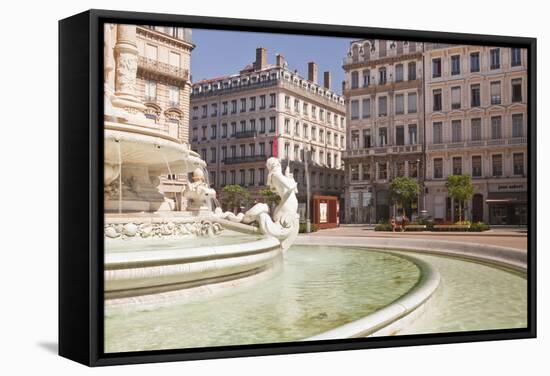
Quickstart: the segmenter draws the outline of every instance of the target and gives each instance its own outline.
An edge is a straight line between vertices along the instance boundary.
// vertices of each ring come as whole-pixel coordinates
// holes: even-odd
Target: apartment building
[[[475,193],[471,202],[467,203],[466,218],[476,221],[482,221],[495,225],[523,225],[527,223],[527,74],[527,49],[480,46],[426,44],[425,52],[426,70],[425,84],[426,100],[426,153],[427,169],[425,185],[426,189],[426,209],[435,218],[451,221],[457,220],[458,203],[450,198],[445,187],[447,176],[454,174],[466,174],[471,175]]]
[[[256,51],[255,61],[237,73],[232,75],[194,82],[191,97],[191,131],[190,140],[193,150],[197,151],[208,164],[210,184],[220,192],[225,185],[236,184],[246,187],[254,199],[259,200],[259,191],[265,187],[267,176],[265,161],[272,156],[280,158],[284,168],[288,167],[299,185],[299,200],[303,214],[306,192],[304,162],[307,154],[311,154],[310,170],[311,194],[334,195],[340,197],[344,187],[344,174],[342,156],[345,146],[346,126],[344,98],[331,89],[331,72],[323,72],[323,84],[318,83],[318,66],[313,62],[309,62],[307,79],[289,68],[283,56],[277,54],[275,64],[268,64],[266,49],[260,47]]]
[[[397,176],[409,176],[416,179],[423,185],[423,140],[424,134],[423,109],[422,60],[423,48],[422,44],[414,42],[379,40],[358,40],[350,43],[348,53],[343,62],[343,68],[345,72],[344,90],[347,112],[347,148],[344,154],[346,173],[345,196],[345,222],[350,223],[374,223],[384,220],[395,214],[389,198],[388,188],[391,181]],[[410,216],[418,212],[418,203],[414,202],[406,210]]]

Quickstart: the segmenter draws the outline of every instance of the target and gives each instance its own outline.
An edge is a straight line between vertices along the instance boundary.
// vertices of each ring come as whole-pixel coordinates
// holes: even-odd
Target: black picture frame
[[[537,42],[535,38],[453,33],[285,22],[101,10],[90,10],[59,21],[59,355],[89,366],[100,366],[122,364],[266,355],[407,346],[528,338],[536,338],[536,164]],[[207,348],[134,352],[104,354],[103,349],[103,280],[102,276],[103,254],[103,201],[102,178],[103,174],[102,115],[103,111],[102,90],[102,26],[104,22],[117,23],[181,26],[212,29],[360,38],[393,39],[506,46],[526,48],[528,52],[528,117],[529,121],[528,152],[528,282],[528,326],[524,329],[490,330],[481,331],[319,341],[230,346]]]

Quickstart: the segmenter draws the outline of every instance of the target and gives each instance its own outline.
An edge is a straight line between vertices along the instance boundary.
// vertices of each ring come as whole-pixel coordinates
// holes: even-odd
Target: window
[[[368,87],[370,84],[370,70],[364,70],[363,73],[363,87]]]
[[[158,48],[155,46],[150,44],[146,44],[145,49],[145,54],[147,58],[154,60],[158,60]]]
[[[499,69],[500,67],[500,48],[490,49],[490,69]]]
[[[309,109],[308,104],[304,102],[303,105],[303,111],[304,115],[309,115]]]
[[[230,173],[230,184],[233,185],[236,183],[236,172],[235,170],[231,170]]]
[[[192,141],[197,141],[198,139],[198,128],[194,127],[192,130]]]
[[[378,179],[383,180],[387,179],[387,166],[385,162],[379,162],[378,164],[379,170]]]
[[[254,186],[255,184],[255,169],[249,169],[249,186]]]
[[[241,132],[245,132],[247,130],[246,127],[246,121],[244,120],[243,119],[240,123],[240,130]]]
[[[433,90],[433,111],[441,111],[442,109],[442,90],[440,89],[435,89],[437,90]]]
[[[207,117],[208,109],[207,105],[202,105],[202,118],[206,118]]]
[[[351,133],[351,148],[354,149],[358,149],[359,147],[359,131],[357,130],[353,130]]]
[[[314,141],[318,140],[317,139],[317,129],[316,127],[312,127],[311,130],[311,139]]]
[[[362,180],[365,180],[370,181],[371,177],[370,169],[370,165],[368,164],[364,164],[362,167],[363,177],[362,175]]]
[[[222,104],[222,115],[227,115],[228,111],[228,102],[226,101],[225,100]]]
[[[481,156],[472,156],[472,176],[475,177],[481,177],[482,175],[482,160]]]
[[[293,150],[293,160],[299,160],[299,146],[295,144]]]
[[[387,143],[387,128],[383,127],[381,128],[379,128],[379,137],[378,141],[379,141],[378,145],[381,146],[385,146]]]
[[[478,52],[472,52],[474,53],[470,53],[470,72],[479,72],[480,70],[480,53]]]
[[[370,116],[370,99],[363,99],[362,102],[362,118],[369,118]]]
[[[381,97],[379,97],[378,102],[379,106],[378,111],[378,115],[381,116],[387,116],[387,97],[385,96]]]
[[[221,160],[224,161],[227,157],[227,146],[222,146],[221,149]]]
[[[299,101],[298,99],[294,99],[294,112],[298,113],[299,111]]]
[[[460,73],[460,55],[455,55],[451,56],[451,75],[459,75]]]
[[[451,108],[454,109],[460,109],[461,107],[461,86],[451,87]]]
[[[395,67],[395,78],[396,82],[400,82],[404,80],[404,75],[403,64],[397,64]]]
[[[442,122],[434,122],[433,125],[433,144],[440,144],[443,142],[442,131]]]
[[[317,115],[317,108],[316,106],[312,106],[311,115],[313,119],[316,119]]]
[[[524,173],[524,154],[522,153],[514,153],[513,156],[513,171],[514,175],[523,175]]]
[[[522,100],[522,82],[521,78],[519,79],[513,79],[512,82],[512,102],[521,102]]]
[[[435,158],[433,162],[434,162],[433,174],[433,178],[435,179],[439,179],[443,178],[443,159],[441,158]]]
[[[243,145],[239,145],[240,152],[239,156],[241,157],[245,157],[246,155],[246,145],[242,144]]]
[[[234,114],[237,112],[237,102],[236,100],[232,100],[231,103],[232,109],[231,113]]]
[[[259,143],[259,155],[261,156],[265,156],[265,142],[261,142],[263,143]]]
[[[232,122],[231,125],[231,137],[233,137],[235,135],[236,131],[236,122]]]
[[[290,109],[290,98],[289,96],[285,96],[285,100],[284,101],[285,105],[285,109]]]
[[[211,163],[215,163],[216,161],[216,150],[217,152],[216,148],[211,148],[211,157],[210,161]]]
[[[414,62],[409,62],[408,65],[408,79],[409,81],[414,80],[416,80],[416,63]]]
[[[286,134],[290,134],[290,120],[287,118],[285,118],[284,123],[284,131]]]
[[[511,66],[513,67],[522,65],[521,64],[521,49],[519,48],[511,48]]]
[[[274,117],[270,117],[270,132],[275,132],[276,130],[276,118]]]
[[[460,157],[453,157],[452,159],[453,171],[453,175],[462,175],[462,158]]]
[[[214,125],[211,125],[211,139],[216,139],[217,137],[217,127],[214,123]]]
[[[366,148],[370,148],[371,146],[371,134],[370,129],[364,129],[363,132],[363,147]]]
[[[351,89],[355,89],[358,88],[358,83],[359,78],[358,73],[357,71],[353,71],[351,74]]]
[[[246,103],[247,103],[246,98],[241,98],[241,101],[240,112],[245,112],[246,110],[246,106],[247,108]]]
[[[265,109],[266,105],[266,96],[264,95],[260,95],[260,102],[259,109],[261,110]]]
[[[299,136],[300,134],[299,122],[297,121],[295,121],[294,126],[293,133],[295,136]]]
[[[240,179],[239,180],[239,184],[242,186],[246,185],[245,184],[245,171],[246,170],[243,169],[239,170]]]
[[[265,133],[266,131],[266,123],[265,118],[260,118],[260,133]]]
[[[418,176],[418,162],[414,161],[410,161],[408,162],[409,168],[409,177],[413,178],[417,178]]]
[[[269,156],[272,157],[273,157],[274,154],[273,141],[269,141]]]
[[[523,135],[523,114],[513,114],[512,117],[512,137],[522,137]]]
[[[417,125],[411,124],[409,126],[408,124],[409,140],[409,144],[413,145],[417,143]]]
[[[462,135],[461,120],[454,120],[451,122],[452,134],[452,142],[454,143],[461,142],[462,140]]]
[[[495,81],[490,83],[491,99],[491,104],[493,105],[497,105],[501,103],[501,85],[500,81]]]
[[[502,155],[500,154],[496,154],[492,156],[492,175],[496,177],[498,177],[502,176],[503,172],[502,159]]]
[[[203,125],[202,130],[201,140],[206,140],[207,138],[206,133],[207,135],[207,128],[208,127],[204,126]],[[205,157],[204,159],[206,160]]]
[[[176,86],[170,85],[169,88],[169,102],[170,106],[176,107],[179,106],[180,89]]]
[[[502,120],[501,116],[495,116],[491,117],[491,138],[494,139],[501,139],[502,137]]]
[[[399,177],[403,177],[405,174],[405,163],[402,161],[398,161],[400,162],[396,162],[396,176]]]
[[[256,97],[250,97],[250,111],[255,111],[256,103]]]
[[[404,112],[404,96],[403,94],[399,94],[395,96],[395,113],[398,114],[403,114]]]
[[[217,115],[217,105],[218,104],[215,103],[211,104],[211,109],[212,107],[211,113],[211,117],[216,117]]]
[[[417,111],[417,97],[416,93],[408,93],[408,97],[407,95],[408,101],[408,105],[407,103],[408,109],[408,113],[416,113]]]
[[[404,145],[405,143],[405,139],[404,134],[405,136],[404,127],[405,126],[397,126],[396,129],[396,145]]]
[[[230,148],[231,152],[231,158],[236,158],[236,145],[232,145]]]
[[[308,137],[309,139],[308,129],[308,125],[305,123],[303,124],[302,137],[307,139]]]
[[[227,136],[227,123],[223,123],[222,126],[222,132],[221,136],[222,138],[226,138]]]
[[[379,69],[379,84],[382,85],[386,84],[387,81],[386,68],[383,67]]]
[[[284,158],[288,160],[290,157],[290,145],[289,143],[285,143],[284,146]]]
[[[359,101],[357,100],[352,100],[351,103],[351,119],[354,120],[358,119],[359,117]]]
[[[152,101],[156,100],[156,81],[146,80],[145,83],[145,100],[148,101]]]
[[[259,185],[261,186],[265,185],[265,170],[264,168],[260,168],[259,171]]]
[[[226,171],[222,171],[221,174],[221,186],[225,186],[227,183],[227,173]]]
[[[480,97],[481,99],[480,90],[480,85],[478,84],[473,84],[475,85],[471,85],[471,107],[479,107],[480,105]]]
[[[481,140],[482,136],[481,123],[481,119],[479,118],[474,118],[476,119],[471,119],[471,140],[473,141],[477,141]]]
[[[357,165],[352,165],[350,166],[351,174],[351,180],[354,181],[358,181],[359,179],[359,166]]]
[[[271,94],[270,95],[270,108],[275,108],[276,106],[276,95],[277,94],[273,93]]]
[[[432,60],[432,77],[435,78],[441,77],[441,58],[436,58]]]

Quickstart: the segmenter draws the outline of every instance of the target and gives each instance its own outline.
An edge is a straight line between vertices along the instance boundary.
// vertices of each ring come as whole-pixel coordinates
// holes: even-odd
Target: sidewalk
[[[368,225],[356,225],[352,226],[343,226],[338,228],[321,230],[309,235],[314,236],[368,237],[382,238],[387,237],[414,238],[416,239],[421,238],[439,240],[462,242],[493,245],[527,250],[527,232],[525,228],[498,228],[479,233],[473,232],[375,232],[372,226]]]

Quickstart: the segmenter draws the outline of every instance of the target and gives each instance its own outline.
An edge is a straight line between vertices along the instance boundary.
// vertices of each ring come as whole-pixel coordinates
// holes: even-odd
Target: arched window
[[[367,42],[368,43],[364,43],[363,48],[363,54],[364,60],[370,60],[370,54],[371,48],[369,43]]]
[[[152,120],[156,123],[158,123],[161,112],[161,110],[159,106],[153,103],[146,103],[146,109],[144,110],[144,114],[146,118]]]
[[[357,62],[358,61],[359,53],[359,49],[358,45],[354,45],[352,48],[352,56],[353,62]]]

